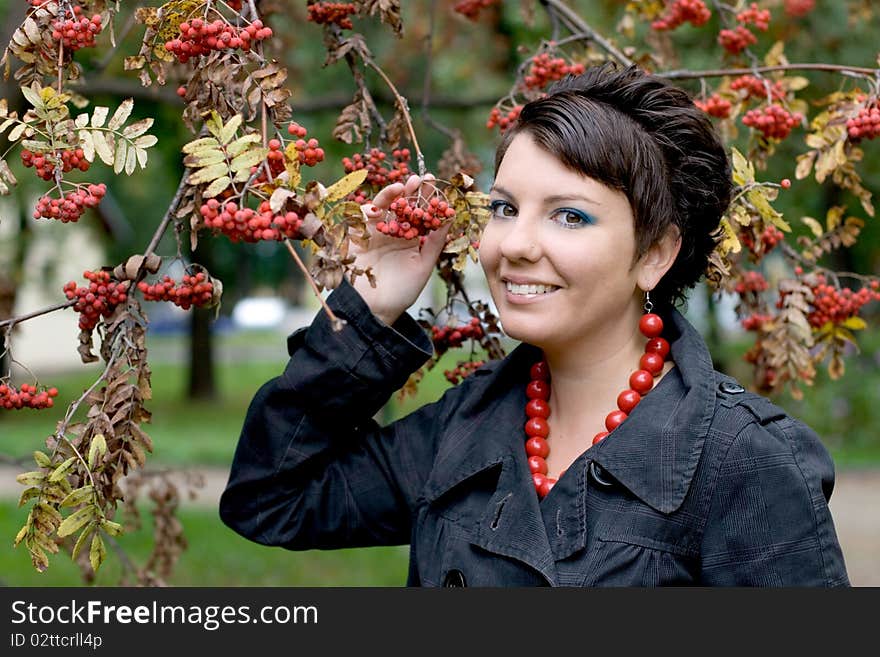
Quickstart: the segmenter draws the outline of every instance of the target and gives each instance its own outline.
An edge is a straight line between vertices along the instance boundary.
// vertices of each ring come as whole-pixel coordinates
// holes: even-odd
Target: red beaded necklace
[[[546,459],[550,451],[548,440],[550,430],[548,420],[550,413],[549,401],[550,395],[550,374],[548,364],[543,360],[531,366],[530,381],[525,389],[528,400],[525,411],[528,418],[525,427],[527,438],[525,446],[530,470],[538,496],[542,498],[547,495],[557,480],[547,475],[548,469]],[[609,413],[605,419],[606,430],[598,433],[592,439],[593,446],[604,439],[625,420],[641,399],[654,386],[654,378],[661,374],[670,349],[669,343],[660,336],[663,330],[663,322],[659,316],[651,312],[651,304],[649,300],[646,304],[646,314],[642,316],[639,325],[640,332],[648,339],[640,363],[640,368],[631,374],[629,380],[630,388],[623,390],[617,397],[618,409]]]

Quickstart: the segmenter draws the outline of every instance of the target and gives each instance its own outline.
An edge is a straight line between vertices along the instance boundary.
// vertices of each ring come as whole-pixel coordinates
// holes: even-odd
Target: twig
[[[428,32],[425,38],[425,68],[423,90],[423,95],[421,101],[421,115],[426,124],[432,127],[454,141],[461,134],[457,131],[451,129],[435,120],[429,113],[430,100],[432,81],[433,47],[433,40],[435,24],[437,0],[431,0],[429,7],[429,21]]]
[[[554,12],[566,23],[568,28],[574,33],[582,33],[625,66],[632,66],[634,62],[586,23],[578,14],[560,0],[540,0],[541,4],[550,12]]]
[[[312,276],[303,262],[297,253],[289,239],[285,239],[285,245],[295,261],[304,274],[306,279],[312,288],[312,289],[332,323],[334,331],[340,331],[346,323],[346,321],[337,317],[329,307],[323,298]]]
[[[787,71],[806,70],[834,72],[859,76],[875,76],[880,69],[847,66],[843,65],[811,63],[796,63],[783,65],[763,66],[748,68],[713,69],[700,71],[684,69],[653,73],[654,75],[667,79],[694,79],[701,78],[746,75],[753,73],[765,73],[777,71]]]
[[[36,317],[73,306],[76,302],[76,300],[70,300],[65,302],[60,303],[20,316],[7,319],[0,322],[0,328],[13,325]]]
[[[186,184],[186,180],[189,174],[185,172],[180,181],[176,192],[166,213],[151,239],[151,240],[144,253],[145,257],[153,254],[165,232],[176,211],[182,197]]]
[[[412,124],[411,117],[406,99],[400,94],[393,83],[381,68],[371,59],[368,58],[363,60],[365,64],[376,72],[384,81],[394,96],[399,107],[403,114],[417,158],[419,175],[425,175],[425,165],[424,156],[419,146],[415,131]]]

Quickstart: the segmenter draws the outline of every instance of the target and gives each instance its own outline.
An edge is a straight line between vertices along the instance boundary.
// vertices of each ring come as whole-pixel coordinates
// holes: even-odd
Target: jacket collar
[[[707,347],[696,329],[675,309],[666,315],[666,332],[675,366],[633,411],[629,419],[608,438],[588,451],[588,456],[643,502],[661,513],[671,513],[680,507],[688,492],[713,417],[715,401],[713,365]],[[527,488],[531,486],[521,440],[525,397],[524,390],[529,368],[540,355],[540,350],[528,344],[520,344],[502,361],[488,364],[476,372],[463,393],[458,415],[463,421],[445,442],[425,489],[425,497],[431,502],[463,481],[501,463],[506,475],[515,467],[522,476]]]

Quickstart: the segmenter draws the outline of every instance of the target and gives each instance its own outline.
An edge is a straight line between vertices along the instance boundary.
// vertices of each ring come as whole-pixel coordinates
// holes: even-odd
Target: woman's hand
[[[365,250],[354,244],[350,253],[356,257],[355,266],[362,269],[371,267],[376,279],[376,288],[372,287],[364,275],[356,278],[354,285],[375,316],[388,325],[393,324],[416,300],[428,281],[444,245],[451,221],[428,234],[420,249],[420,239],[405,239],[387,236],[376,229],[376,223],[385,216],[391,203],[400,196],[411,197],[419,191],[426,197],[434,192],[433,175],[427,174],[424,179],[414,174],[404,183],[394,183],[382,189],[373,200],[372,204],[362,206],[364,215],[368,219],[369,247]]]

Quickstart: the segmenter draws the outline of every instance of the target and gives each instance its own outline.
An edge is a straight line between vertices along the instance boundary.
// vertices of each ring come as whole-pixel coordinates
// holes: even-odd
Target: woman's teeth
[[[523,285],[506,282],[506,289],[513,294],[519,295],[544,294],[559,289],[555,286],[549,285]]]

